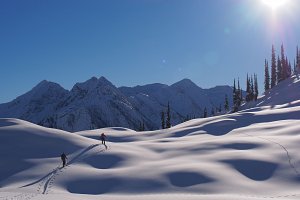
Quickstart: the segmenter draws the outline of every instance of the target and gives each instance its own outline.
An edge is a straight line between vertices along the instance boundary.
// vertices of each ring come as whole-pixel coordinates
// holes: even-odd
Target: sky
[[[245,81],[247,73],[252,74],[257,72],[261,93],[263,89],[264,58],[270,60],[272,43],[279,54],[280,44],[284,44],[289,59],[293,62],[296,52],[296,47],[300,42],[300,27],[297,19],[300,19],[300,1],[295,0],[120,0],[22,0],[0,0],[0,103],[8,102],[31,89],[42,80],[46,80],[58,83],[66,89],[70,90],[75,83],[85,81],[92,77],[104,76],[116,86],[132,86],[156,83],[172,84],[185,78],[190,79],[202,88],[209,88],[218,85],[232,85],[234,77],[240,79],[242,88],[245,88]],[[263,1],[288,1],[275,9]]]

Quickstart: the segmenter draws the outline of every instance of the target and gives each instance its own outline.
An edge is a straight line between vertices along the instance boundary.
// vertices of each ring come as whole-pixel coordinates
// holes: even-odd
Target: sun
[[[289,0],[262,0],[264,4],[265,4],[270,7],[274,10],[280,7],[286,6],[288,4]]]

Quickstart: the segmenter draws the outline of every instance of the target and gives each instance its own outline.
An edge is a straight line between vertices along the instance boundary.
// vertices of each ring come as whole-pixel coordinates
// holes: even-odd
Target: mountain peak
[[[193,82],[189,79],[185,78],[186,79],[182,79],[182,80],[177,82],[170,86],[173,87],[185,88],[194,87],[200,87],[198,86]]]
[[[32,89],[32,91],[37,92],[41,91],[42,92],[48,91],[49,89],[53,90],[54,89],[61,90],[59,91],[65,90],[64,88],[57,83],[45,80],[44,80],[40,82]]]

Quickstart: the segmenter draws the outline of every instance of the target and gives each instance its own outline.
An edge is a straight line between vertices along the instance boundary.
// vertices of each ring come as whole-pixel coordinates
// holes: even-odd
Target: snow
[[[299,155],[300,147],[300,106],[297,102],[300,98],[297,77],[292,77],[258,100],[257,104],[265,102],[252,108],[248,105],[244,105],[245,110],[230,114],[201,119],[194,119],[165,130],[138,132],[122,127],[114,127],[71,133],[64,131],[42,127],[19,119],[5,118],[0,118],[0,152],[1,156],[0,171],[0,199],[75,199],[103,199],[107,200],[118,199],[124,200],[147,199],[179,200],[183,199],[194,200],[198,199],[213,200],[239,200],[286,199],[295,200],[300,198],[300,159]],[[69,165],[64,168],[60,168],[61,164],[59,156],[63,152],[67,153]],[[107,148],[100,144],[99,137],[103,131],[108,137]],[[295,89],[293,93],[287,92],[285,85]],[[277,103],[267,102],[270,97]]]

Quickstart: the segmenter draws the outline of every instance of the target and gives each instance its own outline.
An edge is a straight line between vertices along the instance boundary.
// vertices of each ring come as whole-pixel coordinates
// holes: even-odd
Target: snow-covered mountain
[[[0,199],[41,199],[45,200],[64,199],[76,200],[81,199],[93,200],[98,199],[112,200],[116,199],[127,200],[148,200],[152,199],[171,200],[177,199],[196,200],[200,199],[215,200],[261,200],[265,199],[288,200],[295,200],[300,198],[299,190],[300,176],[300,116],[300,82],[298,76],[294,76],[282,82],[255,103],[244,105],[246,109],[235,113],[216,116],[203,119],[194,119],[177,125],[169,129],[145,132],[137,132],[124,128],[108,128],[78,132],[71,134],[65,131],[43,127],[18,119],[7,119],[0,118],[0,153],[1,157],[0,168]],[[107,150],[99,141],[99,135],[102,131],[108,135]],[[59,156],[64,151],[68,157],[68,166],[61,169],[61,161]],[[84,98],[90,92],[85,90],[80,98]]]
[[[28,92],[18,97],[14,100],[8,103],[0,104],[0,117],[10,117],[22,119],[38,124],[44,119],[48,118],[57,110],[56,105],[60,101],[68,96],[69,92],[56,83],[45,81],[42,81],[31,90]]]
[[[18,118],[48,127],[56,128],[72,132],[76,131],[118,126],[130,128],[136,130],[144,123],[146,130],[160,129],[161,120],[160,113],[166,110],[169,101],[171,109],[172,124],[175,125],[185,120],[186,118],[201,117],[205,106],[209,113],[212,108],[223,107],[226,93],[228,95],[230,104],[232,104],[232,88],[228,86],[220,86],[210,89],[203,89],[199,87],[190,80],[185,79],[170,86],[162,84],[154,84],[142,86],[130,87],[116,87],[104,77],[97,78],[93,77],[85,82],[75,84],[71,91],[67,91],[57,84],[47,81],[43,81],[27,93],[8,103],[0,105],[0,117],[9,117]]]

